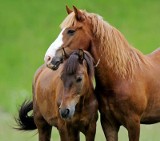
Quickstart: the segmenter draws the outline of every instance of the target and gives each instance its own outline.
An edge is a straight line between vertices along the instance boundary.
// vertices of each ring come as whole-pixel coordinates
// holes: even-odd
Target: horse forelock
[[[63,71],[61,71],[65,74],[67,74],[71,75],[75,74],[79,68],[80,61],[79,59],[78,50],[77,50],[73,52],[65,63],[63,69]],[[86,51],[84,51],[84,54],[83,63],[85,62],[87,70],[87,73],[90,79],[92,80],[94,76],[94,68],[93,59],[91,55]]]
[[[87,67],[87,71],[90,78],[91,80],[94,76],[94,64],[93,63],[94,61],[91,55],[86,51],[85,50],[84,56],[85,62],[86,60]]]
[[[98,46],[101,52],[102,52],[102,56],[108,56],[104,58],[106,62],[108,67],[109,67],[118,75],[124,78],[127,77],[132,77],[133,74],[135,70],[134,70],[137,66],[141,68],[141,67],[144,63],[145,65],[150,63],[142,53],[136,49],[132,47],[121,33],[115,28],[108,23],[109,22],[104,21],[102,17],[98,15],[93,13],[89,13],[85,11],[81,10],[81,11],[85,16],[86,17],[91,20],[92,30],[96,38],[99,39],[99,43],[100,42]],[[62,23],[61,26],[61,28],[67,27],[71,26],[76,25],[77,20],[76,20],[74,12],[72,12],[72,13],[68,15]]]
[[[63,69],[63,73],[72,75],[73,73],[74,75],[77,71],[79,62],[79,58],[78,55],[72,53],[66,62]]]
[[[62,29],[68,27],[73,26],[77,21],[75,17],[75,13],[73,12],[69,14],[60,25],[61,30]]]

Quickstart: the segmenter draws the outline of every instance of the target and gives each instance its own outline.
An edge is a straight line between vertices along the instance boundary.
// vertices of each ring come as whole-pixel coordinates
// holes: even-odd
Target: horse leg
[[[58,129],[60,137],[60,141],[68,141],[69,140],[68,131],[65,125],[65,123],[62,125],[58,125],[57,129]]]
[[[57,129],[59,130],[60,140],[61,141],[68,141],[69,140],[68,137],[68,131],[64,129]]]
[[[52,126],[45,124],[43,124],[43,126],[42,124],[40,128],[38,128],[39,136],[39,141],[50,141],[51,136],[51,132]]]
[[[104,116],[106,115],[102,116],[104,115],[101,115],[101,123],[103,131],[105,135],[107,141],[118,141],[118,132],[120,127],[117,123],[116,125],[116,121],[113,120],[113,117],[109,119],[107,119],[109,118]]]
[[[34,114],[34,120],[38,130],[39,136],[39,141],[50,141],[51,135],[52,126],[49,125],[39,113],[35,113],[37,114]]]
[[[84,134],[85,134],[86,141],[94,141],[95,137],[96,129],[96,122],[92,123],[91,123],[88,128]]]
[[[69,125],[64,122],[65,121],[60,120],[58,123],[58,127],[57,128],[59,132],[60,138],[61,141],[79,141],[80,139],[79,135],[79,131],[76,129],[72,127],[73,126],[69,124]]]
[[[68,129],[68,133],[69,141],[80,141],[80,137],[79,132],[77,129],[70,126],[68,126],[67,131]]]
[[[126,122],[127,120],[125,127],[126,127],[128,131],[129,141],[139,141],[140,131],[140,118],[138,116],[132,115],[128,115],[130,116],[126,118]]]

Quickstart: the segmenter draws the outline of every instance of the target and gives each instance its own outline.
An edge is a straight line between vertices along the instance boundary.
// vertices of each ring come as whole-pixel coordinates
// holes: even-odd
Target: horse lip
[[[58,61],[54,64],[52,64],[52,68],[50,69],[54,70],[57,70],[62,62],[63,61]]]
[[[73,116],[69,114],[68,116],[64,116],[60,115],[62,119],[67,121],[71,120]]]
[[[53,65],[51,63],[47,63],[46,66],[51,69],[52,69]]]
[[[62,119],[66,121],[72,120],[71,119],[71,117],[63,117],[61,116]]]
[[[59,66],[53,65],[54,66],[50,69],[54,70],[57,70]]]
[[[60,64],[53,65],[52,63],[50,63],[46,64],[47,67],[53,70],[57,70]]]

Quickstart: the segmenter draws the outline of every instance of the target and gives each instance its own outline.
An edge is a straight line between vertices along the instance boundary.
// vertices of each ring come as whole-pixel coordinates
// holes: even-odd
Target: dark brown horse
[[[67,53],[67,49],[73,50],[80,46],[81,48],[90,52],[97,63],[96,72],[95,74],[96,78],[96,94],[98,97],[99,104],[99,108],[101,115],[101,122],[102,126],[105,136],[108,141],[118,141],[118,132],[121,125],[123,125],[128,131],[129,141],[139,141],[140,127],[140,123],[146,124],[150,124],[155,123],[160,121],[160,50],[157,50],[152,53],[148,55],[145,55],[130,45],[122,34],[115,28],[105,21],[104,21],[102,17],[96,14],[87,12],[82,10],[78,10],[75,6],[73,11],[67,7],[68,16],[64,20],[61,25],[62,30],[56,41],[50,46],[46,53],[45,57],[45,61],[48,67],[52,66],[52,69],[57,69],[60,61],[61,56],[57,56],[56,50],[62,47],[65,48]]]
[[[81,131],[85,136],[87,141],[94,141],[95,134],[96,130],[96,123],[98,116],[98,104],[96,98],[94,94],[94,86],[93,82],[94,72],[93,60],[89,53],[80,50],[72,53],[71,55],[57,71],[53,71],[45,66],[40,67],[36,73],[34,78],[33,85],[33,102],[27,102],[23,103],[19,112],[19,119],[17,120],[20,127],[18,128],[21,130],[32,130],[37,128],[39,136],[39,141],[49,141],[50,139],[52,126],[57,127],[60,135],[61,141],[79,141],[79,132]],[[33,116],[27,116],[28,112],[32,110],[33,108]]]

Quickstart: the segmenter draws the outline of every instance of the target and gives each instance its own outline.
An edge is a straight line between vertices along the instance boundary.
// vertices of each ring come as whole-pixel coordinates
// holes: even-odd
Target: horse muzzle
[[[54,57],[51,61],[47,63],[47,67],[53,70],[57,70],[59,67],[62,62],[63,64],[63,59],[59,57]]]
[[[74,113],[75,112],[71,109],[67,108],[59,108],[59,112],[61,117],[65,120],[70,119],[73,117]]]

